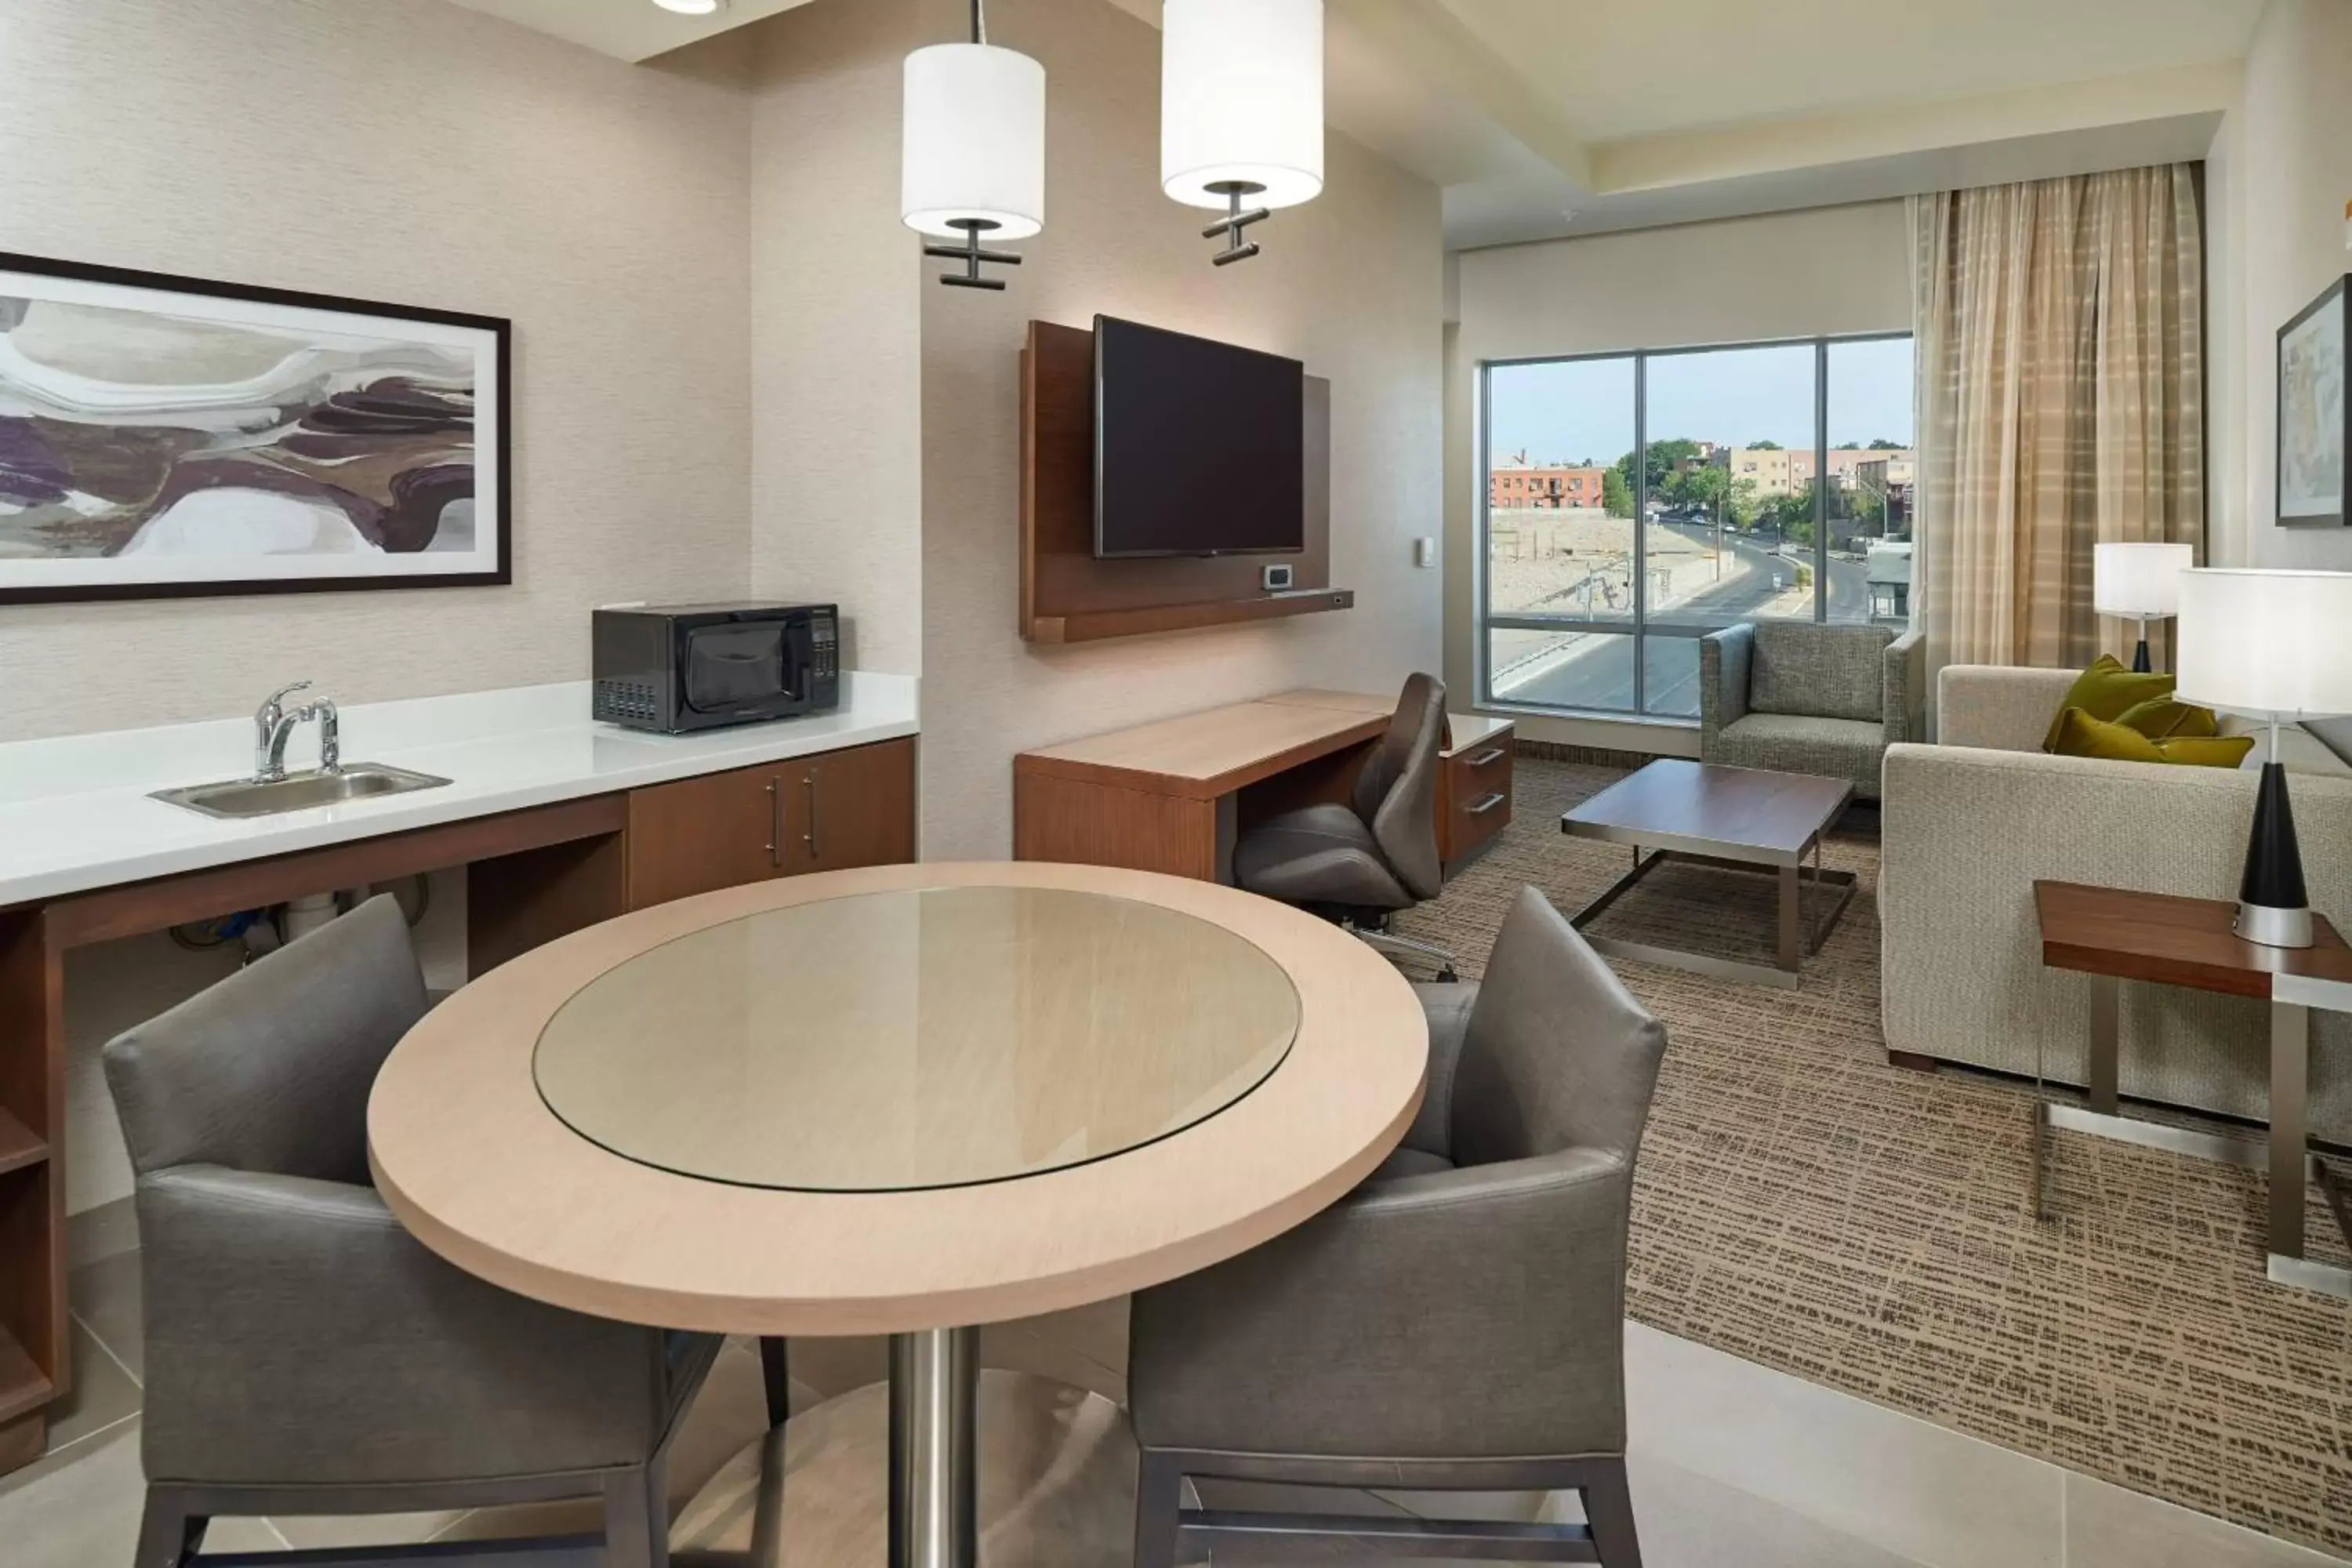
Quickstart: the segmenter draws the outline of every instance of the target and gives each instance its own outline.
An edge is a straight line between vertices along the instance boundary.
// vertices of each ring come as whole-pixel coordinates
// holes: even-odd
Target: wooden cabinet
[[[902,740],[693,778],[630,793],[627,842],[627,904],[632,910],[782,875],[910,861],[914,858],[914,742]]]
[[[1441,858],[1450,874],[1491,846],[1512,817],[1515,731],[1507,722],[1456,721],[1454,744],[1444,754],[1438,804],[1438,824]]]
[[[798,759],[784,766],[784,869],[788,874],[908,862],[914,859],[914,752],[911,741],[898,741]]]

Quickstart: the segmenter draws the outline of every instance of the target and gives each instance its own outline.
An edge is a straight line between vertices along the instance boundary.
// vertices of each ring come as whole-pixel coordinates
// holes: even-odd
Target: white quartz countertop
[[[150,791],[247,777],[253,770],[254,730],[249,718],[0,744],[0,909],[106,887],[917,734],[919,683],[910,677],[855,673],[843,677],[843,700],[836,711],[677,737],[627,731],[591,720],[588,682],[352,706],[341,710],[344,765],[374,762],[449,778],[449,785],[244,820],[222,820],[150,798]],[[289,770],[316,765],[317,726],[303,725],[288,750]]]

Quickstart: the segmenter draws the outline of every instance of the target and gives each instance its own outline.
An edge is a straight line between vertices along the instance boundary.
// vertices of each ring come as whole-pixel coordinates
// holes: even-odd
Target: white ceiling
[[[1443,186],[1448,244],[1457,248],[1896,195],[1969,183],[2031,178],[2200,156],[2242,79],[2239,67],[2265,0],[1328,0],[1328,110],[1332,125]],[[641,60],[809,1],[734,0],[711,18],[679,17],[645,0],[453,0],[628,60]],[[1162,0],[1110,0],[1156,26]]]
[[[2243,58],[2264,0],[1437,0],[1496,57],[1542,90],[1594,143],[1787,117],[1911,105]]]

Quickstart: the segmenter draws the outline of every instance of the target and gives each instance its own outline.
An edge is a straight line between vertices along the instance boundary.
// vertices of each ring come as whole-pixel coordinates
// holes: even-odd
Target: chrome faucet
[[[339,716],[335,705],[324,697],[290,710],[282,707],[282,700],[292,693],[310,688],[311,682],[305,680],[288,685],[272,693],[255,713],[256,746],[254,783],[275,783],[288,777],[284,760],[287,744],[294,729],[302,722],[315,719],[321,727],[320,772],[330,774],[341,773]]]

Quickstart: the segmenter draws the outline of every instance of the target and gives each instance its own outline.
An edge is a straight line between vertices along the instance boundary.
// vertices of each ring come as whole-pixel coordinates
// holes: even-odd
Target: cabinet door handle
[[[1465,761],[1465,766],[1475,769],[1484,768],[1501,759],[1506,753],[1502,747],[1492,747],[1468,757]]]
[[[1491,794],[1465,808],[1468,815],[1485,815],[1504,803],[1507,797],[1500,792]]]
[[[782,846],[783,835],[780,781],[772,777],[765,787],[770,805],[770,839],[765,847],[770,856],[772,867],[780,868],[782,864]]]
[[[804,781],[808,793],[808,829],[803,837],[810,855],[814,860],[819,854],[818,823],[819,805],[818,771],[812,766]]]

